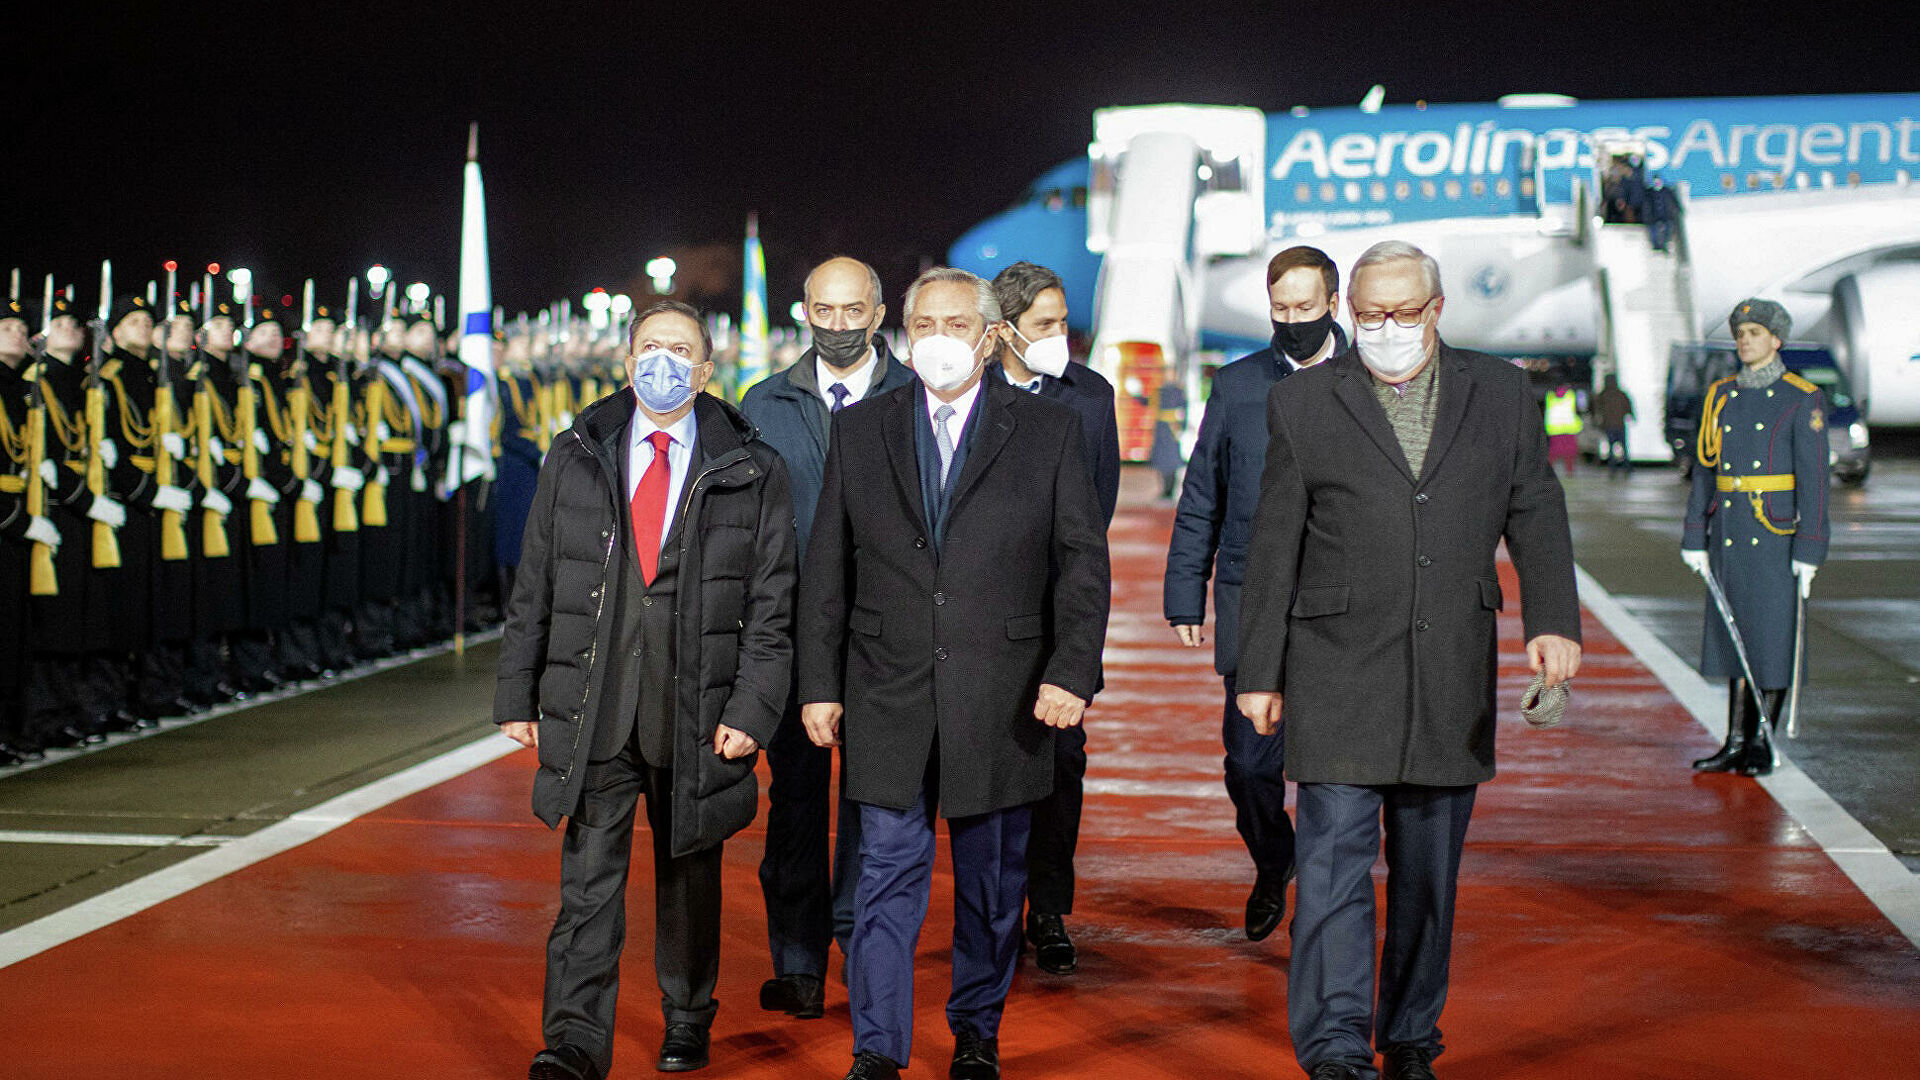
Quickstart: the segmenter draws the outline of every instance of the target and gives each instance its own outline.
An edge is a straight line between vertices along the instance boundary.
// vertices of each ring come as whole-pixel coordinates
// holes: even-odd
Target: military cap
[[[0,306],[0,323],[12,319],[19,319],[31,330],[34,325],[27,305],[22,301],[15,299],[9,299],[4,306]]]
[[[234,312],[230,304],[223,302],[219,302],[212,305],[206,317],[201,320],[201,325],[218,318],[224,318],[234,322]]]
[[[120,298],[114,302],[111,308],[107,328],[109,332],[115,329],[130,316],[137,312],[145,312],[152,315],[152,307],[144,296],[134,295]]]
[[[263,306],[255,312],[253,325],[257,327],[267,323],[271,323],[281,328],[283,332],[287,329],[287,320],[285,314],[277,309]]]
[[[320,322],[337,323],[337,320],[327,305],[318,305],[313,308],[312,321],[316,323]]]
[[[84,317],[75,305],[73,301],[63,294],[57,294],[51,306],[51,319],[57,319],[63,317],[73,318],[77,321],[84,321]]]
[[[1784,307],[1776,302],[1759,298],[1749,298],[1737,304],[1729,318],[1729,330],[1737,336],[1739,326],[1744,323],[1757,324],[1783,342],[1788,339],[1792,323],[1791,317]]]

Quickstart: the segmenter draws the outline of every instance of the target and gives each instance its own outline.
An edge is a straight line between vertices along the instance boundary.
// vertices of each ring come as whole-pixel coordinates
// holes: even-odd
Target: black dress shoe
[[[88,731],[72,725],[65,725],[54,734],[54,744],[72,749],[103,744],[106,740],[106,734],[96,731]]]
[[[667,1025],[657,1065],[658,1070],[664,1072],[692,1071],[707,1067],[709,1060],[709,1028],[692,1023],[676,1022]]]
[[[1245,932],[1248,939],[1256,942],[1266,939],[1280,924],[1285,912],[1285,896],[1286,882],[1292,878],[1291,872],[1276,884],[1265,874],[1259,875],[1246,903],[1245,916]]]
[[[1436,1075],[1430,1065],[1435,1052],[1423,1047],[1412,1045],[1394,1045],[1386,1048],[1383,1054],[1384,1064],[1383,1075],[1385,1080],[1436,1080]]]
[[[998,1059],[997,1038],[984,1037],[969,1031],[963,1031],[956,1034],[956,1045],[949,1073],[950,1080],[998,1080],[1000,1073]]]
[[[1042,970],[1054,975],[1068,975],[1075,971],[1077,964],[1077,951],[1064,925],[1063,915],[1030,913],[1026,919],[1025,933],[1027,940],[1034,948],[1036,963]]]
[[[1313,1067],[1309,1075],[1309,1080],[1363,1080],[1364,1074],[1353,1064],[1338,1061],[1322,1062]]]
[[[529,1069],[528,1080],[598,1080],[598,1071],[592,1064],[584,1050],[569,1044],[556,1048],[543,1049],[534,1059]]]
[[[857,1053],[851,1068],[843,1080],[898,1080],[900,1073],[900,1067],[883,1055],[870,1051]]]
[[[760,1006],[764,1011],[783,1012],[800,1019],[821,1018],[824,1012],[824,997],[823,980],[819,975],[791,974],[773,978],[763,983],[760,992]]]

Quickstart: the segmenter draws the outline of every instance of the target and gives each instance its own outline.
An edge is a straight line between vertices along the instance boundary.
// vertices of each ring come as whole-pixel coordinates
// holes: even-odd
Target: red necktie
[[[644,582],[650,586],[656,575],[662,539],[662,532],[670,481],[670,467],[667,451],[671,438],[666,431],[656,431],[647,437],[654,448],[654,456],[637,485],[630,506],[637,556]]]

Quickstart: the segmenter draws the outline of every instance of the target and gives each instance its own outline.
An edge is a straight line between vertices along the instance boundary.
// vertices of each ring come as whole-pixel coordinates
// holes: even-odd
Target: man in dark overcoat
[[[1829,453],[1826,398],[1813,383],[1785,369],[1779,350],[1791,327],[1790,315],[1776,302],[1755,298],[1737,304],[1729,320],[1742,368],[1711,385],[1704,399],[1682,543],[1683,560],[1700,574],[1711,573],[1725,592],[1758,686],[1749,687],[1725,623],[1709,598],[1700,667],[1703,677],[1729,681],[1729,716],[1726,740],[1718,752],[1693,763],[1695,770],[1765,775],[1775,766],[1771,728],[1777,724],[1793,677],[1798,602],[1807,595],[1828,548]],[[1755,690],[1767,698],[1764,717]]]
[[[666,1022],[658,1069],[683,1072],[707,1065],[719,962],[722,842],[751,821],[758,807],[754,760],[777,726],[791,673],[791,619],[794,578],[792,510],[784,465],[736,411],[701,391],[712,374],[711,341],[697,310],[665,300],[636,313],[628,333],[630,393],[613,394],[584,409],[555,441],[541,469],[501,648],[494,717],[506,735],[538,751],[533,810],[550,827],[568,818],[561,858],[561,908],[549,940],[543,1027],[546,1045],[529,1070],[530,1080],[602,1080],[610,1069],[630,851],[639,796],[645,792],[654,859],[655,964]]]
[[[1349,298],[1358,348],[1280,383],[1268,397],[1269,446],[1250,548],[1241,622],[1239,706],[1263,735],[1279,728],[1284,698],[1287,775],[1297,783],[1297,893],[1287,998],[1294,1053],[1313,1080],[1372,1080],[1378,1048],[1389,1080],[1428,1080],[1441,1046],[1438,1021],[1446,995],[1457,870],[1477,786],[1494,775],[1496,614],[1504,605],[1495,552],[1504,539],[1518,575],[1529,662],[1554,686],[1578,670],[1580,622],[1564,496],[1547,460],[1542,418],[1521,370],[1501,359],[1446,347],[1436,331],[1443,300],[1437,264],[1413,245],[1386,241],[1367,250],[1353,267]],[[1388,871],[1386,928],[1375,1001],[1375,896],[1371,870],[1380,848],[1383,818]]]
[[[1109,602],[1109,569],[1103,524],[1083,454],[1077,414],[1065,406],[982,377],[999,308],[988,283],[964,271],[940,267],[924,273],[905,294],[905,322],[918,382],[848,407],[834,424],[802,583],[798,629],[801,715],[816,745],[843,743],[847,796],[861,804],[861,863],[848,965],[857,1080],[896,1077],[909,1058],[912,1029],[913,955],[931,890],[935,812],[948,818],[955,883],[953,986],[946,1013],[956,1043],[950,1078],[976,1080],[999,1076],[997,1035],[1018,952],[1029,806],[1052,788],[1055,730],[1076,725],[1097,684]]]

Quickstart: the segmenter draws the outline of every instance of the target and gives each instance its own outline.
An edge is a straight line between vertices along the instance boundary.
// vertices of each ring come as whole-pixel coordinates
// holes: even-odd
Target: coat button
[[[949,655],[948,650],[943,647],[937,647],[934,651],[934,658],[939,661],[944,661],[948,659]]]
[[[945,604],[947,599],[944,592],[936,592],[932,598],[933,602],[936,606]]]
[[[1432,560],[1429,556],[1421,555],[1417,559],[1417,564],[1422,567],[1431,566]]]
[[[651,596],[644,596],[641,601],[643,606],[649,607],[653,605],[655,599]]]
[[[1422,632],[1427,631],[1430,627],[1429,620],[1421,619],[1415,623],[1415,629]]]
[[[913,542],[916,549],[925,549],[927,546],[927,540],[923,537],[916,537]]]
[[[1756,422],[1755,427],[1755,431],[1760,431],[1764,430],[1764,424],[1762,423]]]
[[[1414,500],[1417,504],[1425,504],[1430,501],[1430,496],[1424,492],[1420,492],[1415,495]]]

